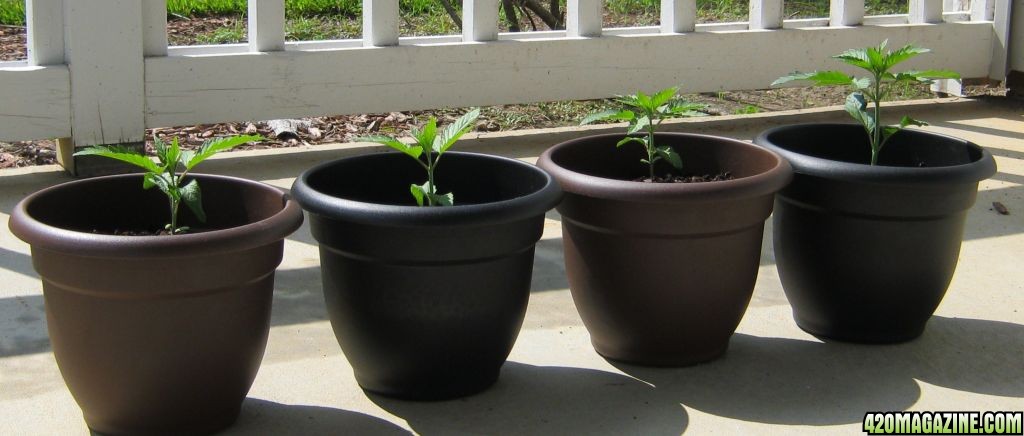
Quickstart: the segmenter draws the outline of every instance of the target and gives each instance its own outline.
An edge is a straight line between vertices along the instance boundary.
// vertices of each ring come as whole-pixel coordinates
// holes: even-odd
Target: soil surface
[[[314,117],[295,121],[296,131],[279,135],[264,121],[255,120],[246,122],[155,128],[147,130],[146,137],[151,138],[155,135],[163,139],[177,136],[185,148],[193,148],[212,138],[240,134],[259,134],[268,140],[242,146],[235,149],[282,148],[321,144],[349,142],[358,137],[373,134],[383,134],[401,137],[407,136],[412,128],[425,122],[433,115],[442,125],[454,121],[463,111],[455,109]],[[804,87],[794,88],[715,92],[683,95],[686,101],[707,104],[707,115],[747,114],[844,104],[848,89],[841,87]],[[605,100],[552,102],[527,105],[503,105],[484,108],[475,130],[488,132],[535,128],[574,126],[586,114],[607,108]],[[0,143],[0,169],[56,163],[55,142],[49,140]],[[244,27],[246,23],[238,17],[208,17],[187,20],[173,19],[168,21],[168,36],[170,45],[196,44],[198,39],[219,29]],[[0,61],[25,60],[25,27],[0,26]],[[934,96],[925,85],[898,90],[896,99],[920,99]],[[1005,89],[984,85],[964,87],[967,95],[1005,95]]]
[[[660,176],[656,175],[653,180],[647,176],[634,179],[633,181],[649,183],[698,183],[724,181],[732,180],[735,178],[728,172],[712,175],[708,174],[702,175],[678,175],[666,174]]]

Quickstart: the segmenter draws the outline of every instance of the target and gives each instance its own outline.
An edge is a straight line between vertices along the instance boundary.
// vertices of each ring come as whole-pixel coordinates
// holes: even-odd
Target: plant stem
[[[432,153],[428,150],[426,151],[428,164],[427,165],[428,179],[429,192],[427,196],[428,206],[434,206],[433,197],[436,193],[436,189],[434,185],[434,161],[432,158]]]
[[[651,182],[654,182],[655,176],[654,167],[655,163],[655,159],[654,129],[653,124],[648,126],[648,139],[647,146],[649,169],[649,173]]]
[[[882,122],[880,118],[881,81],[882,79],[877,73],[875,76],[875,90],[873,98],[874,102],[874,117],[875,123],[873,131],[873,137],[871,141],[871,164],[872,166],[876,165],[880,149],[879,147],[881,140]]]

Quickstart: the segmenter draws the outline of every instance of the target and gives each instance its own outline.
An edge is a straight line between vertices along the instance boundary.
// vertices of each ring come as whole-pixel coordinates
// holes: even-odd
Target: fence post
[[[1010,8],[1011,18],[1009,27],[1011,40],[1009,44],[1010,51],[1009,56],[1009,71],[1006,81],[1006,85],[1012,94],[1024,97],[1024,0],[1015,0]]]
[[[138,147],[144,144],[145,124],[142,2],[135,0],[107,0],[103,1],[64,1],[65,58],[70,70],[71,90],[72,138],[75,147],[103,144],[122,144]],[[123,171],[124,166],[110,164],[109,160],[97,158],[89,159],[75,158],[72,171],[77,176],[87,176]]]

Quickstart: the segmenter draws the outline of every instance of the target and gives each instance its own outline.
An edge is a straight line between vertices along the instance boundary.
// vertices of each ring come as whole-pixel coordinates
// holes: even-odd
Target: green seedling
[[[898,73],[891,72],[892,68],[899,63],[931,50],[908,45],[894,50],[886,50],[887,40],[875,47],[848,50],[832,57],[848,64],[865,70],[871,75],[867,77],[857,77],[838,71],[818,71],[807,73],[796,72],[773,81],[772,86],[794,81],[806,80],[811,81],[816,85],[849,85],[854,91],[846,98],[845,110],[864,127],[869,137],[871,149],[871,165],[876,165],[880,152],[892,135],[911,125],[923,126],[928,124],[905,115],[897,125],[884,125],[880,123],[882,101],[889,97],[895,85],[914,83],[930,84],[937,79],[960,79],[960,74],[946,70],[910,70]],[[869,103],[874,107],[869,109]]]
[[[656,146],[655,141],[655,133],[658,126],[667,118],[674,117],[701,116],[706,114],[700,112],[706,105],[686,102],[676,98],[678,87],[671,87],[650,95],[639,92],[633,95],[617,96],[614,100],[620,108],[590,114],[581,121],[581,126],[602,120],[628,121],[627,136],[616,144],[617,148],[634,141],[643,145],[648,156],[640,161],[648,165],[651,182],[655,179],[655,163],[663,159],[678,170],[682,170],[682,158],[671,146]],[[642,130],[646,131],[646,136],[633,136]]]
[[[415,143],[407,144],[393,137],[384,135],[374,135],[358,138],[357,141],[375,142],[389,147],[405,154],[416,160],[427,171],[427,181],[421,185],[414,184],[410,185],[410,191],[419,206],[452,206],[454,202],[454,193],[438,194],[435,182],[435,171],[444,154],[459,138],[472,129],[481,111],[477,108],[470,111],[449,125],[439,132],[436,118],[432,117],[422,129],[414,129],[410,132]]]
[[[178,226],[178,210],[181,203],[185,204],[200,222],[206,223],[206,215],[202,206],[201,190],[197,181],[193,179],[182,185],[187,175],[196,165],[217,153],[230,149],[249,142],[263,140],[261,136],[238,136],[214,139],[205,142],[195,150],[181,150],[178,138],[173,138],[169,145],[155,136],[153,141],[158,163],[154,161],[143,153],[120,145],[87,147],[73,155],[78,156],[95,155],[122,161],[142,168],[146,171],[143,176],[143,189],[157,188],[167,196],[170,208],[170,222],[164,226],[170,235],[186,233],[190,229],[185,226]],[[179,167],[184,171],[178,172]]]

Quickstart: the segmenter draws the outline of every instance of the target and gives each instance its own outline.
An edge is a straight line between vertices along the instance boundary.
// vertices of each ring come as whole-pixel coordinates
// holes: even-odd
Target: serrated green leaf
[[[425,187],[430,184],[429,183],[422,185],[410,184],[410,191],[416,201],[417,205],[421,207],[424,206],[424,200],[427,193]]]
[[[657,105],[653,105],[651,97],[647,95],[642,92],[639,92],[635,95],[636,105],[641,108],[653,110]]]
[[[626,110],[618,110],[612,109],[590,114],[581,120],[580,125],[586,125],[598,121],[610,120],[627,121],[633,120],[636,114],[632,111]]]
[[[629,125],[627,130],[627,134],[632,134],[646,128],[651,125],[651,119],[646,115],[642,115]]]
[[[173,184],[171,182],[168,174],[164,173],[159,174],[150,172],[144,175],[144,188],[156,186],[159,190],[173,199],[177,200],[179,198],[177,191],[172,189]]]
[[[888,53],[885,55],[884,64],[886,70],[887,70],[900,63],[921,54],[930,52],[929,49],[922,48],[911,45],[907,45]]]
[[[179,141],[177,137],[173,137],[169,147],[167,147],[166,153],[162,159],[161,157],[161,164],[167,169],[173,171],[177,169],[181,152]]]
[[[153,160],[137,151],[121,145],[113,145],[109,146],[93,146],[86,148],[74,153],[74,156],[83,156],[92,155],[106,157],[128,163],[142,168],[151,172],[161,172],[161,168]]]
[[[196,153],[189,160],[184,160],[186,169],[190,170],[203,161],[217,153],[231,149],[250,142],[262,141],[264,138],[258,135],[242,135],[236,136],[219,138],[207,141],[197,149]]]
[[[459,138],[472,129],[480,114],[480,108],[474,108],[449,125],[445,127],[441,133],[434,141],[433,151],[441,154],[448,150]]]
[[[435,205],[442,206],[454,206],[454,197],[453,193],[448,193],[443,195],[437,194],[429,194]]]
[[[413,129],[411,133],[418,145],[424,149],[432,149],[437,136],[437,119],[434,117],[430,117],[428,121],[424,126],[422,130],[418,129]]]
[[[633,142],[637,142],[642,144],[646,146],[646,137],[642,138],[635,137],[631,136],[627,136],[621,140],[616,144],[616,147],[620,147],[623,145]]]
[[[403,153],[417,159],[419,158],[423,151],[423,147],[419,145],[412,145],[404,143],[395,138],[382,135],[371,135],[368,136],[356,138],[355,141],[360,142],[371,142],[385,145],[395,150]]]
[[[194,179],[179,189],[181,199],[193,213],[199,221],[205,223],[207,218],[202,205],[201,191],[197,181]]]
[[[662,157],[671,164],[674,168],[678,169],[682,169],[682,161],[680,156],[672,147],[666,146],[660,146],[662,147],[657,147],[656,152],[658,156]]]
[[[885,71],[885,57],[884,50],[888,40],[884,40],[879,46],[866,48],[866,52],[870,71],[877,72]]]
[[[911,125],[916,126],[925,126],[929,125],[928,123],[923,121],[914,119],[908,116],[904,116],[901,120],[899,126],[901,129]]]
[[[870,63],[866,49],[849,49],[839,54],[832,57],[842,61],[845,63],[867,70],[871,70]]]
[[[851,83],[851,86],[858,90],[868,89],[871,85],[871,78],[867,77],[863,77],[859,78],[855,78]]]
[[[696,116],[707,115],[700,112],[708,107],[708,105],[699,103],[693,103],[682,101],[677,101],[672,103],[671,103],[665,112],[675,116]]]
[[[678,87],[670,87],[660,91],[653,96],[650,103],[651,107],[659,107],[664,105],[667,103],[678,93],[679,89]]]
[[[845,103],[844,108],[850,115],[864,126],[869,132],[874,130],[875,126],[873,117],[866,111],[867,103],[863,95],[857,91],[848,95]]]
[[[960,80],[961,76],[957,72],[946,70],[924,70],[920,71],[914,70],[908,70],[895,75],[895,80],[915,81],[925,83],[929,83],[933,80],[938,79],[947,79]]]
[[[795,73],[781,77],[773,82],[770,86],[775,86],[792,81],[806,80],[814,82],[815,85],[850,85],[854,79],[850,76],[840,71],[816,71],[808,73]]]

